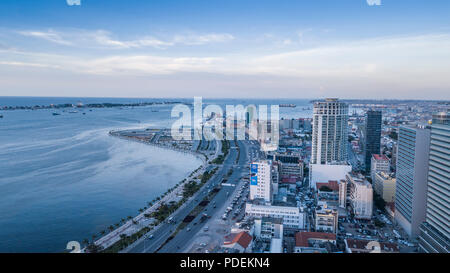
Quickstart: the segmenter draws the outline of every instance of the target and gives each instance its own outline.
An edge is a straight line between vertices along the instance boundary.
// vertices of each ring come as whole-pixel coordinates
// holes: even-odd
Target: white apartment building
[[[262,160],[264,161],[255,162],[251,163],[250,174],[250,197],[249,195],[250,200],[262,199],[266,202],[270,203],[272,200],[272,161],[268,160]]]
[[[396,179],[387,173],[381,172],[379,172],[375,174],[375,178],[373,182],[373,186],[376,193],[382,197],[384,201],[390,203],[390,202],[394,202],[395,198],[396,183]]]
[[[286,228],[301,229],[305,229],[305,220],[306,214],[298,207],[276,206],[266,205],[262,205],[250,203],[246,203],[245,212],[247,216],[252,216],[256,218],[268,217],[275,218],[283,218],[283,224]]]
[[[371,174],[372,184],[375,180],[375,174],[379,172],[390,173],[390,160],[385,155],[373,154],[371,160]]]
[[[360,174],[350,173],[346,175],[347,179],[348,195],[347,197],[350,202],[355,218],[360,219],[371,219],[372,215],[373,207],[373,190],[372,185]]]
[[[347,161],[347,150],[348,128],[348,105],[334,98],[329,98],[314,103],[313,116],[312,149],[311,164],[325,164],[335,162],[343,162]]]

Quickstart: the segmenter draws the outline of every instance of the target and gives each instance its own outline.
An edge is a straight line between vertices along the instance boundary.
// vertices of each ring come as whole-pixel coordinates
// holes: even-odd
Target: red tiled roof
[[[374,160],[384,160],[388,161],[389,160],[386,155],[375,154],[371,155],[376,159]]]
[[[297,247],[307,247],[309,246],[308,241],[310,239],[332,240],[336,241],[336,234],[331,233],[313,232],[297,232],[295,236],[295,242]]]
[[[234,233],[234,235],[232,240],[227,242],[224,242],[224,245],[227,245],[237,243],[243,247],[243,248],[247,248],[250,243],[252,240],[252,236],[250,236],[247,232],[243,231],[235,235]]]

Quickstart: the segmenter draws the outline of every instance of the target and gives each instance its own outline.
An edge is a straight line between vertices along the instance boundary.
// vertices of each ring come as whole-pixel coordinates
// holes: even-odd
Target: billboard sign
[[[254,186],[258,185],[257,184],[257,176],[252,176],[251,179],[251,183],[250,184]]]
[[[258,173],[258,165],[256,164],[251,164],[251,173],[254,174]]]

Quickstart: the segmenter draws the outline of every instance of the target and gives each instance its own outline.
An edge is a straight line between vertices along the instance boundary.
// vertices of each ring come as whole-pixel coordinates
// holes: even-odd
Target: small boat
[[[78,111],[69,111],[69,113],[78,113]]]
[[[0,118],[3,118],[3,115],[0,115]]]
[[[51,114],[54,116],[57,116],[62,114],[58,113],[55,112]]]
[[[279,107],[285,107],[294,108],[297,106],[294,104],[279,104]]]

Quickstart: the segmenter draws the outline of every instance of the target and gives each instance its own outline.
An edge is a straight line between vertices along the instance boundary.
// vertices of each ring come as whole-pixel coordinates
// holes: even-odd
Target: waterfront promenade
[[[99,246],[103,249],[108,248],[121,239],[121,236],[130,236],[143,228],[151,224],[156,220],[145,216],[149,215],[158,210],[161,204],[165,204],[178,201],[183,194],[184,189],[184,185],[190,181],[188,178],[194,178],[203,174],[207,169],[209,164],[207,160],[208,155],[196,150],[179,148],[172,146],[160,144],[153,142],[127,136],[121,135],[119,131],[111,131],[110,135],[121,138],[125,140],[137,141],[149,145],[165,149],[191,154],[202,160],[202,165],[194,171],[179,184],[149,207],[133,218],[128,220],[122,225],[105,235],[95,241],[95,245]],[[216,144],[214,153],[209,154],[210,160],[214,160],[220,153],[222,147],[220,141],[216,141]],[[185,202],[187,203],[196,195],[195,195]],[[180,209],[184,207],[184,203],[180,208]],[[158,229],[157,225],[154,230]]]

